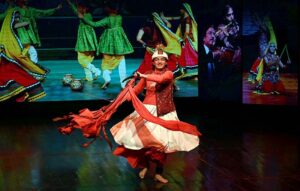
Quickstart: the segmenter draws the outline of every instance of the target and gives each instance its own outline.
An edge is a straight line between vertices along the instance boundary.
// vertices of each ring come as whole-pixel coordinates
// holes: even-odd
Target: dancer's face
[[[28,4],[28,0],[23,0],[23,4],[26,5]]]
[[[180,15],[183,16],[184,16],[186,11],[182,8],[181,10],[180,8]]]
[[[272,53],[275,53],[276,49],[276,45],[273,43],[271,43],[269,47],[269,51]]]
[[[14,0],[6,0],[7,3],[11,5],[14,4]]]
[[[19,6],[26,5],[28,4],[28,1],[26,0],[19,0],[17,1],[16,1]]]
[[[78,8],[78,12],[83,13],[81,14],[85,14],[87,12],[87,8],[83,6],[78,6],[77,10]]]
[[[167,59],[165,57],[159,56],[153,59],[153,63],[155,67],[155,69],[160,70],[164,69],[166,67],[167,63]]]

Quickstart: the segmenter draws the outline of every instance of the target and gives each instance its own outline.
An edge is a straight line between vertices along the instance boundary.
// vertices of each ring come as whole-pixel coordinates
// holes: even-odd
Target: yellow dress
[[[34,77],[39,80],[44,79],[49,70],[39,65],[32,62],[28,56],[26,56],[22,55],[23,47],[18,37],[15,32],[11,27],[13,22],[14,22],[14,15],[16,11],[14,8],[7,10],[7,14],[2,25],[2,27],[0,33],[0,44],[4,46],[5,54],[10,58],[14,60],[18,61],[22,68],[32,75]]]

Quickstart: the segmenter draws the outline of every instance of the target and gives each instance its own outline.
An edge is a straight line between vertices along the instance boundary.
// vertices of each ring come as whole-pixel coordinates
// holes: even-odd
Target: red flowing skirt
[[[40,82],[28,73],[20,66],[15,62],[9,60],[2,54],[0,57],[0,101],[4,101],[16,96],[16,99],[18,96],[22,96],[27,92],[26,98],[32,101],[36,100],[35,99],[43,97],[45,94]],[[19,101],[24,101],[26,100],[18,99]]]

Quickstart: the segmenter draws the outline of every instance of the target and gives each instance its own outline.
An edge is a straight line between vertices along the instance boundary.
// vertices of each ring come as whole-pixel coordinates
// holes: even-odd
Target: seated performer
[[[269,36],[270,40],[266,45],[265,40],[261,38],[259,39],[260,55],[256,60],[252,66],[250,72],[249,76],[248,81],[252,82],[255,86],[255,90],[254,93],[263,94],[280,94],[285,93],[285,88],[282,82],[279,78],[279,68],[284,68],[286,67],[282,62],[280,58],[277,54],[277,42],[276,37],[273,26],[271,22],[268,17],[266,17],[263,24],[265,27],[264,33],[269,32]],[[268,36],[266,33],[264,36]]]
[[[281,62],[280,57],[276,54],[276,50],[277,48],[276,44],[271,42],[268,49],[267,48],[267,53],[263,58],[263,62],[262,60],[263,65],[262,80],[260,84],[256,86],[257,90],[257,93],[261,93],[280,94],[285,93],[285,88],[282,82],[279,78],[279,68],[285,68],[285,65]]]

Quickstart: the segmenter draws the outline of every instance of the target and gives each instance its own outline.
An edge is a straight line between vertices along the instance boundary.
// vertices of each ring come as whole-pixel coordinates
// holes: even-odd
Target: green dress
[[[17,29],[17,32],[22,44],[24,45],[27,44],[38,46],[41,46],[41,44],[38,32],[37,24],[35,19],[41,17],[45,16],[49,16],[55,13],[56,9],[54,7],[53,9],[41,10],[30,7],[25,8],[17,7],[16,6],[16,10],[20,12],[21,18],[20,17],[20,22],[27,22],[30,24],[26,27],[22,27]]]
[[[76,44],[75,51],[80,52],[92,51],[96,51],[97,49],[97,38],[93,27],[87,24],[81,19],[80,18],[80,22],[77,35],[77,40]],[[85,15],[84,13],[84,19],[88,21],[93,21],[92,15],[90,13],[86,13]],[[71,7],[73,11],[77,16],[78,14],[77,9],[75,5],[71,3]]]
[[[99,39],[98,49],[97,54],[103,53],[101,54],[116,55],[122,55],[131,53],[134,51],[132,46],[125,33],[122,27],[122,16],[118,15],[110,15],[97,22],[92,22],[92,21],[85,18],[84,19],[85,22],[90,25],[94,27],[104,27],[105,29]]]

